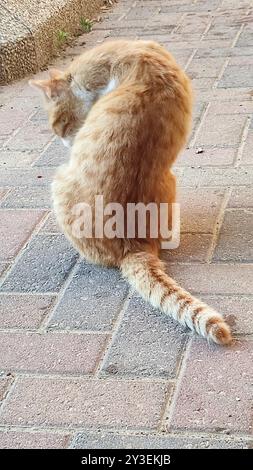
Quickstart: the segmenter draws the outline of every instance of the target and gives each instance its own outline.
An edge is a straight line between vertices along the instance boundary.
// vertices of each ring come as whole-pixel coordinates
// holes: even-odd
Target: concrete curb
[[[3,85],[24,77],[29,74],[34,73],[46,66],[51,58],[56,54],[59,49],[59,40],[57,37],[57,32],[64,31],[74,36],[80,29],[80,18],[93,18],[101,6],[105,4],[104,0],[5,0],[1,0],[0,7],[0,84]]]

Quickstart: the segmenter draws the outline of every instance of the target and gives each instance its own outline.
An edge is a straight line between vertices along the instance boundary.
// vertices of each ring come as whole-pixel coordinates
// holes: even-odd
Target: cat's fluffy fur
[[[147,41],[118,41],[101,45],[85,53],[75,60],[65,72],[51,71],[50,79],[31,83],[44,91],[50,124],[55,133],[68,141],[74,138],[69,162],[57,171],[52,187],[54,208],[59,225],[76,249],[90,261],[120,268],[123,275],[138,292],[154,306],[208,339],[220,344],[228,344],[231,340],[230,329],[221,315],[187,292],[165,273],[163,266],[158,257],[160,240],[151,238],[141,239],[75,238],[71,228],[76,216],[71,213],[72,206],[81,202],[89,203],[94,210],[95,195],[103,195],[104,203],[119,202],[125,208],[127,203],[174,202],[176,185],[175,178],[170,169],[185,142],[190,128],[192,105],[192,93],[189,79],[166,50],[155,42]]]

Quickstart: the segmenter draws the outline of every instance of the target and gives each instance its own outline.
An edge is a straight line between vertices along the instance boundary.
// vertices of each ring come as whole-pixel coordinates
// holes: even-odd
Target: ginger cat
[[[54,208],[59,225],[74,247],[89,261],[120,268],[123,275],[144,298],[164,313],[208,339],[220,344],[229,344],[231,340],[230,329],[221,315],[187,292],[165,273],[163,266],[158,257],[162,237],[151,238],[149,232],[145,238],[122,238],[77,237],[73,232],[73,224],[78,220],[72,209],[78,204],[85,202],[95,211],[95,197],[102,194],[105,204],[117,202],[125,208],[128,203],[174,203],[176,187],[175,177],[170,169],[186,141],[191,122],[192,96],[190,81],[169,53],[157,43],[150,41],[116,41],[103,44],[82,54],[63,72],[52,70],[48,80],[33,80],[29,82],[43,91],[51,128],[71,149],[69,163],[60,167],[55,176],[52,186]]]

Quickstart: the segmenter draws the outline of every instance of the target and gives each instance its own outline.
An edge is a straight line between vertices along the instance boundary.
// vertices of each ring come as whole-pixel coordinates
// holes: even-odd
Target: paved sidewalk
[[[23,82],[2,89],[0,115],[0,224],[0,268],[1,276],[0,299],[0,389],[0,447],[93,447],[172,448],[176,447],[237,448],[252,446],[253,420],[252,412],[253,378],[252,317],[253,263],[253,150],[253,83],[252,4],[250,0],[120,0],[94,28],[93,32],[78,39],[76,46],[68,50],[60,65],[66,64],[86,47],[115,38],[152,38],[162,43],[170,50],[192,78],[196,96],[193,131],[187,148],[179,159],[175,170],[178,176],[182,206],[182,241],[179,249],[167,254],[168,272],[187,288],[226,314],[233,326],[238,342],[231,348],[211,346],[152,309],[130,290],[116,271],[89,265],[80,260],[58,229],[50,212],[50,183],[56,167],[68,157],[64,149],[51,135],[38,95]]]

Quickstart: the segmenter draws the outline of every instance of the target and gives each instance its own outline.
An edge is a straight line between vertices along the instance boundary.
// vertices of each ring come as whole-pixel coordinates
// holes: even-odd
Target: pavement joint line
[[[217,243],[221,227],[222,227],[223,222],[227,205],[231,196],[232,192],[232,188],[231,187],[226,189],[221,204],[217,217],[214,223],[214,228],[213,235],[209,249],[207,253],[207,257],[206,260],[208,264],[210,264],[212,260]]]
[[[50,208],[48,207],[38,206],[40,207],[21,207],[17,206],[9,207],[2,206],[1,202],[3,202],[3,200],[1,200],[0,203],[0,214],[2,210],[3,211],[7,211],[14,212],[18,211],[25,212],[25,211],[34,212],[39,211],[48,213],[49,210],[50,212]],[[58,234],[62,232],[52,232],[52,235],[60,235]],[[10,189],[13,190],[18,189],[17,187],[14,187]],[[34,186],[32,186],[29,188],[34,188]],[[24,189],[24,188],[25,187],[21,188]]]
[[[195,144],[200,131],[204,123],[206,116],[208,113],[209,109],[211,105],[211,102],[208,102],[208,103],[204,109],[200,117],[198,126],[197,127],[192,138],[189,143],[189,147],[191,148],[194,147]]]
[[[240,263],[233,261],[221,261],[217,262],[211,264],[214,266],[225,266],[223,265],[232,266],[237,266],[242,264],[246,264],[250,266],[253,266],[253,262],[252,261],[244,263]],[[204,264],[199,262],[200,261],[193,262],[195,263],[188,261],[181,261],[180,264],[183,265],[189,265],[189,266],[198,264],[202,265]],[[180,262],[176,261],[172,261],[168,264],[172,265],[176,265]],[[207,262],[203,263],[205,264],[207,264]]]
[[[179,28],[180,28],[184,20],[187,16],[187,12],[183,12],[182,15],[179,20],[177,25],[173,30],[170,35],[172,37],[173,37],[175,32],[176,34]]]
[[[178,362],[175,373],[174,384],[172,384],[170,393],[168,393],[168,398],[164,405],[159,426],[159,431],[164,432],[166,429],[166,419],[170,409],[172,403],[180,373],[185,354],[188,347],[188,344],[191,340],[192,336],[192,332],[187,333],[184,343],[182,352],[178,361]]]
[[[234,165],[235,168],[238,168],[240,165],[242,160],[243,154],[244,149],[249,131],[251,122],[251,115],[247,116],[244,127],[242,133],[239,146],[238,149],[237,154],[235,158]]]
[[[5,274],[6,276],[10,271],[13,264],[13,262],[10,262],[8,261],[6,262],[7,266],[1,274],[0,277],[0,283],[1,285],[1,280]],[[0,292],[0,296],[2,294],[1,290]],[[5,261],[3,261],[3,264],[5,264]]]
[[[13,212],[19,211],[26,212],[24,211],[35,212],[46,212],[45,216],[46,215],[50,209],[48,208],[44,208],[38,207],[40,208],[32,207],[9,207],[0,207],[0,213],[4,211],[8,211]],[[18,189],[14,187],[13,186],[12,190]],[[54,233],[54,235],[59,235],[59,233]],[[44,222],[44,219],[43,220]]]
[[[27,122],[30,121],[31,117],[32,117],[37,113],[37,109],[36,111],[31,111],[31,113],[27,115],[27,116],[22,123],[22,125],[13,130],[10,134],[7,139],[3,144],[2,146],[2,150],[5,150],[5,147],[8,145],[12,138],[14,138],[22,129],[26,127]]]
[[[33,371],[29,370],[25,371],[20,371],[19,369],[15,369],[15,374],[16,378],[21,380],[25,378],[47,380],[60,380],[64,381],[69,380],[94,383],[95,382],[105,383],[112,382],[124,382],[130,384],[134,382],[138,382],[140,384],[145,382],[166,385],[170,382],[174,385],[175,379],[161,378],[154,376],[146,377],[140,376],[130,377],[126,375],[117,376],[109,377],[105,376],[95,377],[94,372],[84,373],[82,372],[78,373],[74,372],[72,373],[68,372],[64,373],[60,372],[58,373],[54,372],[50,373],[49,372]],[[2,368],[3,373],[9,371],[9,369],[3,370]],[[14,369],[12,371],[14,374]]]
[[[211,186],[210,185],[206,184],[201,184],[191,185],[186,184],[182,186],[185,190],[185,188],[192,189],[198,189],[203,188],[201,189],[207,188],[211,188]],[[248,183],[244,183],[246,184],[233,184],[233,187],[236,188],[241,187],[243,186],[248,188]],[[219,185],[217,186],[212,186],[214,188],[218,188],[219,186]]]
[[[205,145],[205,149],[212,149],[218,151],[224,149],[237,149],[239,144],[222,144],[217,146],[208,144],[210,145]],[[16,167],[7,167],[5,166],[1,168],[7,169],[7,171],[11,170],[14,172],[24,171],[28,173],[32,166]],[[44,165],[40,167],[32,167],[39,172],[41,170],[48,171],[57,170],[59,166],[50,166]],[[172,168],[177,168],[178,171],[183,168],[189,168],[189,165],[179,165],[175,164]],[[232,164],[228,164],[222,165],[222,164],[218,166],[221,168],[226,168],[230,166],[232,167]],[[17,189],[17,186],[6,186],[3,188],[7,188],[10,190]],[[235,116],[240,115],[244,115],[246,116],[251,114],[249,113],[234,113]],[[21,187],[24,188],[37,187],[34,185],[25,184],[27,185]],[[202,168],[212,168],[218,165],[206,165]],[[221,113],[217,116],[228,116],[228,113]],[[230,101],[221,101],[224,103],[230,103]],[[253,164],[248,164],[244,166],[253,166]],[[203,118],[199,117],[198,122]],[[37,208],[30,208],[35,210]],[[189,145],[185,148],[188,149]],[[28,209],[26,208],[19,208],[22,209]],[[207,104],[213,104],[211,102]],[[206,102],[201,102],[206,104]],[[48,186],[50,186],[50,182],[49,184]],[[204,115],[204,109],[203,112]]]
[[[166,405],[168,405],[165,411],[164,410],[163,421],[160,427],[164,430],[165,430],[169,429],[172,417],[176,404],[181,384],[182,379],[186,368],[186,364],[190,349],[193,342],[193,335],[187,343],[181,358],[181,361],[176,383],[173,392],[171,399],[171,401]]]
[[[137,2],[135,0],[131,5],[126,11],[126,12],[123,13],[118,20],[119,21],[120,21],[125,18],[127,14],[131,11],[131,9],[135,7]]]
[[[184,69],[186,72],[189,66],[197,51],[197,49],[194,49],[192,53],[186,63],[184,67]]]
[[[231,45],[231,48],[234,48],[235,47],[238,40],[244,27],[244,23],[242,23],[233,41]]]
[[[58,292],[20,292],[12,291],[10,292],[0,291],[0,297],[3,296],[35,296],[33,297],[40,296],[48,296],[46,297],[54,296],[58,296]],[[168,266],[178,266],[176,265],[184,266],[188,266],[192,267],[207,265],[207,262],[202,263],[198,261],[194,262],[170,261]],[[217,293],[213,292],[215,293],[205,292],[203,290],[201,295],[204,295],[230,296],[230,297],[239,295],[243,297],[248,297],[252,298],[253,294],[245,293],[237,293],[231,294],[231,292]],[[245,265],[253,267],[252,261],[244,263],[237,263],[232,261],[230,262],[225,261],[217,263],[212,262],[211,265],[214,266],[222,266],[226,265],[231,266]],[[194,292],[197,296],[198,292],[195,290]],[[87,330],[82,330],[85,331]]]
[[[231,145],[221,145],[218,147],[210,145],[205,145],[205,150],[213,150],[218,151],[226,149],[233,149],[238,150],[238,145]],[[225,169],[230,168],[234,168],[232,163],[228,164],[204,165],[201,167],[204,169],[223,168]],[[199,168],[200,165],[179,165],[175,164],[173,167],[175,170],[176,168],[178,173],[184,169],[193,168]],[[8,171],[11,170],[15,173],[24,170],[28,173],[31,167],[5,167]],[[39,170],[49,171],[50,170],[57,170],[58,166],[45,166],[41,167],[34,167],[39,173]],[[36,188],[36,185],[26,185],[21,187],[23,189]],[[8,190],[18,189],[17,186],[9,186]],[[253,164],[246,164],[242,167],[253,167]],[[194,145],[190,148],[188,143],[187,150],[194,149]],[[27,207],[20,207],[19,210],[27,210]],[[47,186],[42,186],[47,189],[50,187],[50,181]],[[34,207],[30,207],[31,210],[36,210],[39,208]],[[52,208],[46,207],[44,208],[48,211],[52,210]],[[238,113],[234,115],[243,115],[248,116],[245,114]],[[219,116],[227,116],[227,114],[219,114]],[[16,208],[7,208],[11,210]],[[201,118],[197,121],[200,122]],[[5,196],[0,200],[2,201]]]
[[[66,443],[65,448],[68,448],[66,449],[70,448],[71,443],[73,442],[75,437],[75,432],[73,431],[68,432],[70,433],[66,433],[68,434]]]
[[[46,217],[45,216],[44,223],[44,227],[45,225],[48,221],[50,217],[52,214],[52,210],[49,210]],[[50,232],[48,233],[53,235],[56,233],[54,232]],[[43,234],[46,232],[42,232]],[[42,228],[43,230],[43,225]]]
[[[100,378],[100,375],[109,355],[111,346],[113,345],[115,337],[117,336],[120,325],[129,304],[133,296],[133,291],[129,285],[123,304],[115,321],[112,328],[111,333],[108,337],[106,343],[105,341],[104,349],[102,353],[100,358],[99,358],[95,367],[94,368],[94,377],[99,378]]]
[[[247,214],[252,214],[253,212],[253,206],[252,208],[240,207],[241,208],[237,207],[229,207],[231,208],[226,208],[226,211],[229,212],[237,212],[239,210]]]
[[[33,297],[40,296],[57,296],[58,294],[58,292],[33,292],[29,292],[9,291],[11,292],[0,291],[0,297],[3,296],[25,296],[35,296]]]
[[[214,82],[213,87],[212,85],[212,89],[217,89],[219,83],[224,73],[224,72],[227,67],[229,63],[229,58],[227,58],[224,63],[218,75],[218,76]]]
[[[57,137],[52,134],[52,136],[48,143],[44,146],[42,151],[40,152],[38,152],[38,156],[31,164],[31,168],[37,168],[36,165],[36,164],[49,147],[54,141],[57,141]],[[56,168],[57,168],[62,165],[58,165]],[[38,171],[39,169],[41,167],[38,167]],[[47,168],[51,168],[53,167],[49,167]]]
[[[227,261],[221,261],[218,263],[212,261],[209,263],[205,260],[201,261],[197,260],[188,263],[183,261],[181,261],[169,262],[170,266],[173,265],[178,266],[176,265],[183,266],[203,266],[201,267],[206,266],[210,264],[212,264],[212,266],[217,266],[226,265],[227,263]],[[248,261],[243,261],[239,263],[238,263],[231,261],[230,264],[230,265],[237,266],[238,264],[241,265],[247,265],[251,266],[252,262],[252,261],[246,262]],[[241,294],[239,295],[243,295],[244,294]],[[249,295],[247,294],[246,294],[245,295]]]
[[[85,372],[87,373],[82,372],[78,373],[74,372],[73,373],[69,371],[56,373],[58,372],[52,372],[52,374],[49,372],[45,372],[41,370],[38,371],[33,369],[21,370],[18,368],[12,368],[11,370],[14,375],[18,378],[23,378],[44,379],[42,378],[48,379],[52,378],[57,380],[62,378],[71,380],[73,379],[78,381],[81,377],[85,380],[93,380],[94,378],[94,373],[92,372]],[[3,369],[2,367],[2,371],[8,372],[10,370],[9,368]]]
[[[252,435],[245,434],[241,433],[233,434],[219,434],[214,432],[196,431],[193,428],[188,431],[183,431],[179,429],[175,431],[166,431],[168,432],[160,431],[152,432],[144,430],[134,430],[128,429],[124,430],[117,428],[106,428],[100,427],[100,431],[108,431],[109,434],[137,437],[145,436],[163,439],[176,438],[180,437],[187,438],[206,438],[212,440],[225,440],[229,442],[245,440],[250,442],[253,441]],[[76,434],[81,432],[84,433],[93,434],[97,435],[98,431],[90,428],[81,428],[81,430],[76,430]],[[1,431],[1,425],[0,428]]]
[[[34,434],[41,433],[60,434],[64,434],[68,432],[70,428],[59,428],[43,427],[43,428],[32,426],[31,427],[27,426],[22,426],[7,424],[9,425],[1,425],[0,423],[0,432],[8,432],[6,431],[17,432],[30,433]],[[73,429],[69,431],[71,432],[69,433],[73,433],[74,430],[75,432],[75,429]]]
[[[21,258],[27,247],[33,238],[34,237],[39,233],[40,229],[44,222],[45,216],[46,218],[46,213],[42,213],[45,211],[38,209],[34,209],[34,210],[43,214],[41,218],[40,220],[34,228],[28,235],[28,236],[24,242],[21,246],[12,263],[9,269],[6,270],[3,274],[0,279],[0,293],[4,293],[4,291],[1,291],[2,286],[8,276],[12,271],[15,267],[19,260]],[[0,212],[1,214],[1,210],[7,210],[4,208],[0,208]],[[29,208],[25,210],[29,211]],[[8,260],[5,261],[8,262]]]
[[[240,210],[238,211],[243,211],[248,212],[246,211],[252,212],[251,209],[253,210],[252,208],[248,208],[248,209],[243,206],[237,206],[235,207],[227,207],[226,210],[228,212],[236,211]]]
[[[9,396],[11,395],[15,387],[17,379],[17,376],[14,374],[10,376],[13,378],[13,379],[6,391],[4,395],[4,397],[2,401],[0,401],[0,417],[1,419],[1,414],[3,410],[5,405],[8,401]]]
[[[6,199],[8,195],[12,192],[13,188],[14,187],[9,187],[11,188],[6,188],[7,190],[3,197],[0,199],[0,210],[2,207],[1,208],[2,204]]]
[[[59,235],[63,233],[61,232],[55,232],[44,230],[39,234],[42,235],[48,235],[52,237],[56,235]]]
[[[64,329],[66,330],[61,329],[61,330],[50,328],[49,330],[41,331],[37,328],[21,327],[10,327],[12,328],[6,327],[4,328],[0,327],[0,333],[11,333],[15,334],[18,333],[32,333],[40,335],[55,335],[59,334],[68,335],[74,335],[78,336],[84,335],[103,336],[107,336],[111,334],[111,330],[104,330],[106,331],[98,330],[74,330]]]
[[[41,333],[45,332],[49,326],[49,324],[54,315],[55,312],[63,297],[75,274],[80,266],[81,262],[82,259],[80,255],[79,256],[74,265],[70,271],[57,296],[57,298],[53,308],[52,309],[45,317],[42,321],[40,325],[39,330]]]
[[[200,232],[196,231],[182,230],[180,232],[181,235],[200,235],[198,236],[206,235],[210,235],[212,234],[211,230],[209,231],[198,231]],[[197,261],[191,261],[194,263]]]
[[[240,36],[245,26],[245,23],[242,23],[237,33],[231,46],[231,48],[233,48],[236,46],[236,42],[237,43]],[[250,12],[250,9],[249,9],[245,12],[245,16],[244,19],[246,19]]]
[[[22,129],[23,125],[21,126],[20,126],[13,130],[7,137],[6,142],[5,140],[1,148],[2,150],[6,150],[5,149],[9,143],[12,139],[12,138],[16,136],[21,129]]]
[[[98,430],[114,435],[125,435],[135,437],[145,436],[156,437],[167,439],[171,437],[175,438],[179,437],[191,437],[189,438],[205,437],[209,439],[218,439],[222,440],[225,439],[232,442],[235,440],[243,440],[253,441],[253,435],[241,433],[229,434],[230,435],[225,434],[195,430],[183,431],[180,428],[176,431],[166,432],[152,431],[144,429],[135,430],[112,427],[111,428],[100,426]],[[100,432],[95,429],[88,427],[64,427],[54,426],[52,427],[48,426],[44,427],[32,426],[30,427],[26,425],[22,426],[7,424],[9,425],[0,425],[0,432],[4,432],[8,430],[12,431],[36,433],[47,432],[52,434],[69,432],[74,434],[81,433],[97,434]]]
[[[164,430],[164,426],[163,424],[167,411],[168,410],[173,399],[174,391],[175,391],[176,379],[173,384],[168,381],[165,395],[165,399],[163,404],[161,408],[160,415],[157,425],[157,431],[159,432],[163,432]]]
[[[212,25],[214,18],[211,14],[210,18],[211,18],[204,31],[200,39],[201,42],[203,40],[210,29]]]

